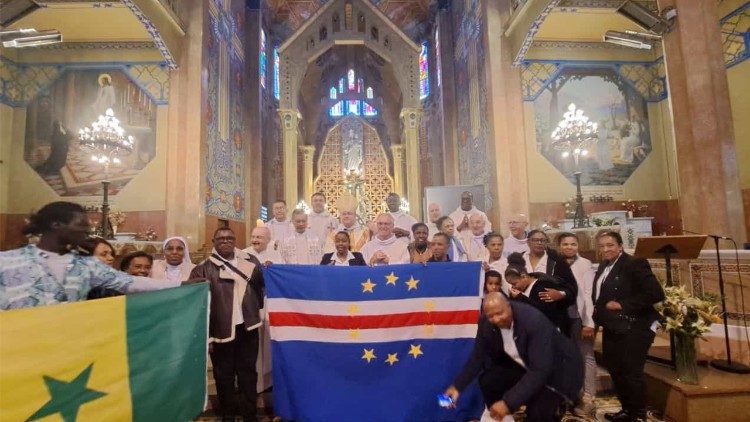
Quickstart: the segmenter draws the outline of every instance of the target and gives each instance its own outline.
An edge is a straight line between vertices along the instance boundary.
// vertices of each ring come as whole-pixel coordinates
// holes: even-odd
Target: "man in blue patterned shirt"
[[[90,229],[90,223],[84,210],[80,205],[68,202],[54,202],[44,206],[37,213],[32,215],[28,224],[23,230],[24,234],[32,234],[41,236],[37,245],[29,245],[21,248],[0,253],[0,311],[6,310],[50,305],[85,300],[90,289],[99,286],[126,293],[154,290],[179,286],[179,282],[175,283],[162,280],[131,276],[103,264],[94,258],[77,255],[77,250],[87,237]]]

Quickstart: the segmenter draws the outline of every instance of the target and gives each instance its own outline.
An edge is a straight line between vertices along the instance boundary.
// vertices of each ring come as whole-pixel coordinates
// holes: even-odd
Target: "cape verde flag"
[[[328,422],[347,421],[370,422],[431,422],[456,420],[456,411],[438,407],[437,398],[451,383],[471,353],[476,333],[481,299],[479,293],[479,263],[431,263],[426,265],[403,265],[368,267],[273,265],[264,272],[272,343],[274,412],[281,418],[298,422]]]

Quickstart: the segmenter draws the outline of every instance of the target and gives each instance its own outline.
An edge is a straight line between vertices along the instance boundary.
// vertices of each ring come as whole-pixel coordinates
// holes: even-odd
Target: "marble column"
[[[304,145],[299,147],[299,151],[302,153],[303,161],[303,177],[302,181],[303,191],[303,199],[306,201],[311,201],[311,197],[314,192],[313,179],[313,161],[315,153],[315,146],[311,145]]]
[[[504,22],[509,22],[510,14],[509,0],[502,0],[497,2],[485,2],[486,14],[485,49],[486,83],[488,100],[487,102],[490,133],[488,141],[488,148],[490,155],[490,191],[495,199],[493,209],[487,214],[495,229],[505,228],[504,222],[515,213],[523,213],[529,216],[529,200],[528,177],[526,154],[527,149],[524,128],[524,113],[520,71],[512,66],[514,53],[509,38],[502,36],[505,31]]]
[[[422,199],[420,169],[419,140],[419,125],[422,113],[421,108],[404,108],[400,115],[402,122],[403,131],[402,136],[402,142],[405,147],[406,170],[404,174],[408,175],[405,181],[406,194],[410,207],[410,214],[419,220],[422,219],[421,209],[422,205]]]
[[[297,109],[279,109],[279,115],[281,120],[283,155],[283,176],[284,198],[289,208],[293,208],[299,202],[298,181],[298,161],[299,125],[302,116]]]
[[[454,45],[451,9],[440,9],[437,14],[438,28],[440,40],[440,51],[437,52],[441,65],[442,76],[440,86],[436,88],[440,93],[440,101],[439,106],[441,118],[441,126],[444,178],[446,185],[459,185],[457,135],[455,82],[454,63]]]
[[[393,176],[394,184],[394,192],[398,194],[403,197],[405,195],[404,184],[404,145],[399,144],[395,144],[391,146],[393,159],[394,177]]]
[[[676,8],[678,13],[673,29],[663,37],[664,53],[676,148],[679,189],[679,200],[684,228],[691,231],[731,236],[739,242],[746,237],[743,208],[740,190],[733,124],[726,70],[724,62],[717,1],[669,0],[658,0],[660,10],[672,6]]]

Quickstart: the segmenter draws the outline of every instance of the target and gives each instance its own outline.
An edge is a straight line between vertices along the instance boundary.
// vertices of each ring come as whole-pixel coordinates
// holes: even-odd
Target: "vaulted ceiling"
[[[437,5],[437,0],[369,0],[375,5],[400,28],[411,37],[418,36],[429,21],[431,16],[431,10]],[[267,5],[272,12],[275,25],[283,37],[289,36],[329,0],[266,0]]]

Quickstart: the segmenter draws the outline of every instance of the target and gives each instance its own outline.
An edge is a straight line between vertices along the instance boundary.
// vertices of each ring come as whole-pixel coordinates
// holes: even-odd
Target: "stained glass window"
[[[341,78],[339,82],[339,93],[341,94],[345,93],[344,92],[345,81],[344,78]]]
[[[364,102],[364,111],[363,115],[366,116],[377,116],[378,113],[376,109],[366,102]]]
[[[355,73],[353,69],[348,70],[348,90],[350,91],[354,91],[355,87]]]
[[[437,86],[440,87],[442,82],[441,67],[440,44],[439,31],[439,27],[435,32],[436,56],[436,61],[435,59],[436,67],[436,74]]]
[[[265,31],[261,28],[260,39],[260,55],[259,59],[260,65],[260,69],[259,74],[261,87],[266,88],[266,62],[267,58],[266,53],[266,36]]]
[[[330,92],[330,99],[336,99],[337,97],[337,91],[335,87],[331,87]]]
[[[337,103],[329,109],[329,115],[333,117],[339,117],[344,115],[344,101],[340,101]]]
[[[349,100],[347,101],[348,111],[347,109],[348,114],[360,115],[362,114],[360,109],[361,107],[361,101],[359,100]]]
[[[280,81],[279,77],[280,65],[280,60],[277,48],[273,48],[273,55],[274,67],[273,71],[274,75],[274,81],[273,79],[274,84],[273,86],[274,96],[276,100],[280,100]]]
[[[357,92],[361,94],[362,93],[364,92],[364,82],[362,78],[358,79],[357,88]]]
[[[374,95],[372,87],[368,87],[366,91],[366,97],[369,99],[373,99],[374,97]]]
[[[420,83],[420,99],[424,99],[428,97],[430,93],[429,80],[428,57],[428,44],[425,40],[422,44],[421,52],[419,57]]]

